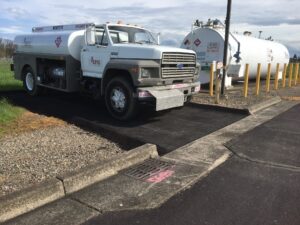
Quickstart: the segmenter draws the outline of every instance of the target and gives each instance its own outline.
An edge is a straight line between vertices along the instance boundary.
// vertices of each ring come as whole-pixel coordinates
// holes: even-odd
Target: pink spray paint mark
[[[170,170],[164,170],[166,171],[162,171],[155,174],[148,178],[146,181],[152,183],[159,183],[172,176],[175,172],[176,171]]]

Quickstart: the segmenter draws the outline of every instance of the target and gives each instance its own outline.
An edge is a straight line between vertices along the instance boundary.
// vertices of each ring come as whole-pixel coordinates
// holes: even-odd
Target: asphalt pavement
[[[128,211],[107,213],[87,221],[85,225],[97,224],[110,225],[131,225],[135,224],[152,225],[191,225],[195,224],[224,225],[300,225],[300,142],[298,137],[300,133],[300,104],[293,108],[270,121],[256,128],[233,140],[226,145],[234,152],[233,157],[219,167],[214,170],[205,178],[200,181],[191,188],[173,197],[159,208],[150,210]]]
[[[131,149],[146,143],[157,144],[160,155],[163,155],[189,143],[235,122],[247,116],[246,112],[241,110],[234,110],[218,108],[194,104],[188,104],[182,108],[170,110],[163,112],[154,112],[152,108],[147,107],[143,107],[138,117],[134,120],[130,122],[120,122],[113,119],[108,115],[103,102],[93,100],[84,96],[53,92],[37,97],[31,97],[22,92],[10,92],[6,93],[1,93],[0,97],[5,97],[14,104],[28,109],[33,112],[49,116],[53,116],[75,124],[80,127],[92,131],[97,132],[103,136],[119,144],[125,149]]]

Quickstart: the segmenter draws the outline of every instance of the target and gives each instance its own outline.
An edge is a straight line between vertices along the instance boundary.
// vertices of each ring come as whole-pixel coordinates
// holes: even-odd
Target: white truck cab
[[[157,111],[183,106],[186,101],[195,93],[199,92],[200,86],[198,74],[199,66],[196,62],[196,55],[194,51],[177,48],[166,47],[160,46],[154,34],[146,29],[135,26],[119,24],[104,24],[100,25],[90,24],[75,24],[33,28],[31,34],[20,35],[15,38],[16,50],[14,56],[14,65],[15,77],[23,81],[25,89],[30,95],[37,95],[42,88],[50,88],[66,92],[87,92],[95,98],[104,97],[107,108],[113,117],[120,120],[127,120],[132,118],[136,113],[140,103],[149,103],[154,105]]]

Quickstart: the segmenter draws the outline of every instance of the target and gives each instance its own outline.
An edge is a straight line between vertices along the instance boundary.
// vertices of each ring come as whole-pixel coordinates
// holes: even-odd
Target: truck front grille
[[[193,54],[175,53],[164,53],[163,56],[162,64],[190,64],[195,65],[196,63],[196,56]]]
[[[179,69],[175,67],[164,67],[166,68],[162,68],[162,77],[165,78],[170,78],[185,77],[189,77],[194,76],[195,72],[195,67],[188,67],[180,69]]]
[[[162,73],[162,78],[171,78],[186,77],[190,77],[194,76],[195,72],[196,62],[196,58],[195,54],[183,53],[165,53],[163,54],[162,63],[162,68],[161,75]]]

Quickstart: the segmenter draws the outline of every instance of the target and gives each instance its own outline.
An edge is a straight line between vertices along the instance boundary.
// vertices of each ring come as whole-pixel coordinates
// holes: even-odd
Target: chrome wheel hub
[[[26,75],[25,82],[26,80],[26,86],[29,91],[32,91],[34,88],[34,78],[32,73],[28,72]]]
[[[112,91],[111,100],[114,108],[118,111],[123,111],[125,107],[126,101],[126,97],[123,91],[119,88],[114,88]]]

